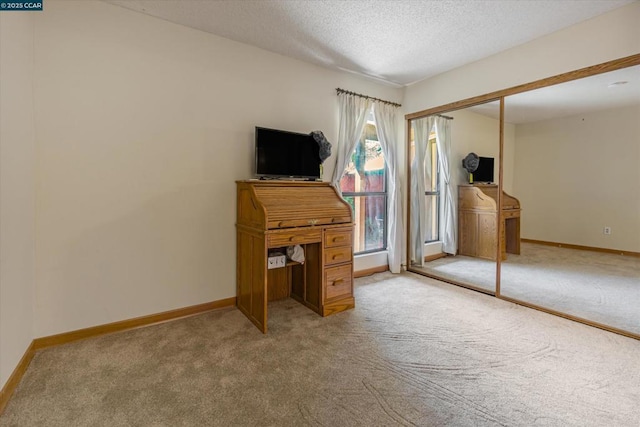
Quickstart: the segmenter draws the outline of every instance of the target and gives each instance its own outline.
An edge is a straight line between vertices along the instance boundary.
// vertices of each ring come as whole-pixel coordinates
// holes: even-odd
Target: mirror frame
[[[503,182],[504,121],[504,112],[505,98],[509,96],[617,70],[634,66],[640,65],[640,53],[549,77],[512,87],[469,98],[405,115],[406,125],[406,152],[407,188],[411,188],[411,171],[410,144],[411,120],[433,115],[439,115],[489,102],[500,101],[499,136],[498,200],[496,205],[500,207],[502,202]],[[496,256],[496,280],[495,293],[449,279],[430,274],[411,266],[409,261],[406,262],[406,270],[414,273],[488,294],[504,300],[562,317],[612,332],[640,340],[640,335],[587,319],[575,316],[527,302],[505,296],[500,293],[501,268],[500,245],[498,245]],[[406,230],[406,253],[408,259],[411,247],[411,211],[411,195],[408,191],[407,197]],[[503,221],[498,220],[497,235],[498,242],[502,231]]]

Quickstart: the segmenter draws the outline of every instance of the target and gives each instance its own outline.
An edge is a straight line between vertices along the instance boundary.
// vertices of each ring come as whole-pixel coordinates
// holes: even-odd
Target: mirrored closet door
[[[501,295],[612,328],[640,334],[640,235],[640,66],[635,66],[505,97],[504,127],[513,129],[513,191],[522,201],[522,254],[503,260],[501,267]]]
[[[500,126],[500,113],[499,100],[478,106],[412,119],[409,123],[409,186],[410,190],[408,251],[410,259],[409,270],[492,294],[496,288],[496,262],[498,239],[497,191],[498,185]],[[458,221],[461,213],[464,219],[462,224]]]
[[[407,115],[409,176],[408,270],[494,295],[500,298],[640,339],[640,54]],[[462,162],[470,153],[494,159],[493,183],[485,178],[471,182]],[[442,150],[437,146],[438,126],[431,126],[442,113],[448,116],[450,148],[446,163],[439,160]],[[449,191],[456,201],[454,226],[446,225],[450,217],[445,214],[442,171],[448,164],[450,177]],[[456,229],[455,252],[446,242],[446,230]],[[494,239],[490,250],[484,237],[492,235]],[[493,198],[494,220],[488,215]]]

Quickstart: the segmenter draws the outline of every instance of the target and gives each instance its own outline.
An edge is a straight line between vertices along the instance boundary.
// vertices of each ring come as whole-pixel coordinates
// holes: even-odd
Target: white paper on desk
[[[299,262],[299,263],[303,264],[305,260],[304,249],[299,245],[294,245],[296,246],[291,246],[287,247],[287,256],[293,261]]]

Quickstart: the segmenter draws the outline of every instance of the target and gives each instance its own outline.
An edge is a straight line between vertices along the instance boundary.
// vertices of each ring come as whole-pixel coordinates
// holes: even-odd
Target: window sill
[[[354,271],[360,271],[372,269],[379,267],[388,266],[388,251],[386,250],[379,251],[365,254],[355,255],[354,258]]]
[[[423,251],[423,255],[425,256],[429,256],[438,255],[442,253],[442,242],[440,241],[434,241],[436,242],[425,243]]]

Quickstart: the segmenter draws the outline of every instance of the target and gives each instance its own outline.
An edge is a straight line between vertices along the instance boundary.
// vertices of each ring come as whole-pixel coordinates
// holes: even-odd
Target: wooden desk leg
[[[520,217],[506,219],[505,229],[506,235],[506,252],[514,254],[520,254]]]

